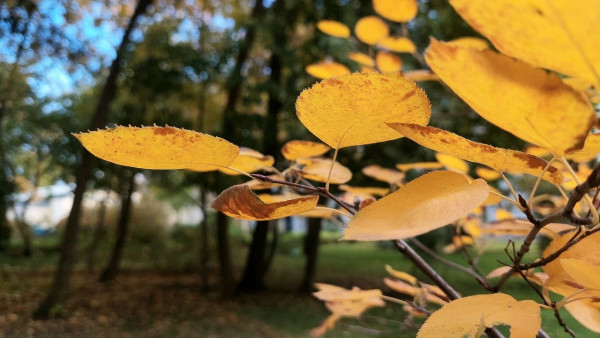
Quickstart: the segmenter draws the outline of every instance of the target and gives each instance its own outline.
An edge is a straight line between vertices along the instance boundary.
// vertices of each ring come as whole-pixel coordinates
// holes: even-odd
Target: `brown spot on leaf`
[[[157,128],[153,128],[153,133],[156,135],[165,135],[172,134],[177,132],[177,128],[171,127],[155,127]]]

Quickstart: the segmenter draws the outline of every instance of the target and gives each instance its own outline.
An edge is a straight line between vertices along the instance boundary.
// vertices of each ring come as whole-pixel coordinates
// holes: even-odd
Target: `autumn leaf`
[[[448,44],[472,48],[478,50],[482,50],[489,49],[490,47],[486,40],[474,37],[461,37],[463,38],[459,38],[449,41]]]
[[[402,171],[417,170],[417,169],[421,170],[425,170],[438,169],[443,167],[443,164],[442,164],[438,162],[416,162],[412,163],[396,164],[396,168],[397,168]]]
[[[338,21],[330,20],[322,20],[317,23],[317,28],[322,32],[326,34],[334,37],[347,38],[349,37],[351,33],[349,27],[342,23]]]
[[[417,285],[418,280],[417,279],[417,278],[405,272],[396,270],[391,267],[390,265],[385,265],[385,268],[388,273],[389,274],[395,278],[405,281],[412,285]]]
[[[311,157],[323,155],[331,149],[330,147],[324,144],[317,142],[298,140],[293,140],[288,142],[283,146],[281,151],[284,157],[288,160],[295,160],[299,158],[307,157]]]
[[[325,79],[329,78],[343,75],[348,74],[351,72],[345,65],[335,62],[329,61],[324,61],[319,63],[306,66],[306,72],[310,75],[316,78],[321,79]]]
[[[474,169],[477,175],[477,176],[489,182],[494,181],[501,178],[501,174],[496,170],[494,170],[484,167],[478,167]]]
[[[419,331],[417,338],[439,337],[441,333],[449,337],[475,337],[481,330],[480,326],[482,319],[486,328],[498,325],[510,325],[510,331],[511,337],[535,337],[541,326],[540,306],[532,300],[518,301],[506,294],[497,293],[495,294],[469,296],[452,301],[433,313],[425,322]]]
[[[357,187],[345,185],[341,185],[340,187],[339,185],[340,190],[357,194],[363,194],[375,196],[383,196],[389,193],[389,189],[387,188],[373,187]]]
[[[386,73],[390,73],[397,72],[402,70],[402,60],[396,55],[392,53],[386,52],[381,52],[380,50],[377,54],[375,59],[377,67],[381,72]]]
[[[362,169],[363,174],[379,181],[385,182],[391,185],[400,185],[402,181],[405,177],[404,173],[392,169],[384,168],[378,165],[370,165]]]
[[[373,7],[376,12],[384,18],[392,21],[399,22],[407,22],[411,20],[415,17],[418,12],[418,5],[417,0],[373,0]]]
[[[383,38],[387,37],[389,34],[389,28],[385,22],[376,16],[369,16],[362,18],[356,23],[355,28],[355,33],[358,39],[366,44],[373,45]]]
[[[562,267],[569,276],[579,284],[586,288],[600,290],[600,266],[592,264],[585,260],[577,259],[560,259],[560,263]]]
[[[484,0],[450,0],[451,4],[462,17],[474,28],[489,39],[501,52],[520,59],[536,66],[553,70],[569,75],[592,81],[600,86],[600,54],[597,49],[600,44],[600,28],[598,24],[600,9],[600,1],[573,1],[561,0],[527,1],[499,0],[492,1]]]
[[[455,156],[443,153],[435,153],[436,160],[443,165],[447,169],[466,174],[469,172],[469,166],[466,162]]]
[[[82,133],[74,135],[90,153],[101,159],[124,166],[146,169],[187,169],[199,171],[211,171],[216,170],[220,167],[228,167],[238,155],[240,151],[237,146],[223,139],[209,135],[172,127],[128,127],[118,126],[115,128]]]
[[[237,169],[239,171],[223,168],[219,168],[219,171],[229,175],[242,175],[241,171],[248,173],[250,173],[271,167],[274,163],[274,158],[271,156],[266,156],[259,152],[255,150],[249,148],[241,147],[239,154],[229,166],[229,167]]]
[[[302,167],[296,171],[303,177],[315,181],[325,183],[329,176],[329,183],[334,184],[341,184],[346,183],[352,179],[352,173],[349,169],[338,162],[327,158],[302,158],[297,160],[297,161]],[[329,175],[331,169],[331,177]]]
[[[363,53],[357,52],[351,52],[347,55],[349,59],[358,63],[364,66],[371,67],[375,66],[375,61],[368,55]]]
[[[378,46],[387,50],[400,53],[412,53],[416,52],[416,47],[413,42],[409,38],[403,37],[395,37],[389,36],[382,39],[377,42]]]
[[[600,153],[600,133],[595,133],[597,134],[592,134],[588,135],[585,141],[583,148],[567,154],[565,157],[572,160],[579,162],[586,162],[595,159]]]
[[[287,217],[313,209],[316,207],[319,197],[315,195],[301,197],[288,200],[266,203],[253,193],[247,185],[243,184],[230,187],[221,193],[214,202],[212,206],[215,209],[231,217],[244,220],[269,220]]]
[[[301,93],[296,103],[296,109],[298,117],[304,126],[325,143],[334,149],[358,145],[376,143],[396,139],[402,136],[387,127],[385,123],[413,123],[423,125],[428,123],[431,112],[430,104],[424,92],[413,82],[405,78],[400,74],[355,73],[322,81]]]
[[[483,228],[484,233],[489,235],[504,236],[508,235],[513,236],[526,236],[532,231],[533,226],[529,221],[521,219],[514,219],[511,214],[511,218],[498,219],[497,221],[487,223],[485,228]],[[539,234],[552,239],[560,236],[560,234],[574,229],[572,225],[557,223],[549,223],[540,230]]]
[[[424,175],[412,181],[399,190],[381,199],[359,211],[348,224],[343,240],[387,240],[413,237],[444,226],[466,215],[485,200],[489,193],[487,184],[484,180],[478,179],[470,183],[464,175],[448,171],[435,171]]]
[[[411,70],[405,72],[405,77],[414,81],[420,82],[425,81],[440,81],[439,77],[435,74],[428,70]]]
[[[486,120],[524,140],[549,150],[556,155],[561,155],[581,148],[589,131],[596,119],[594,110],[581,93],[564,84],[558,76],[551,74],[522,62],[489,50],[480,51],[470,48],[443,43],[433,40],[425,55],[427,62],[435,73],[459,96]]]

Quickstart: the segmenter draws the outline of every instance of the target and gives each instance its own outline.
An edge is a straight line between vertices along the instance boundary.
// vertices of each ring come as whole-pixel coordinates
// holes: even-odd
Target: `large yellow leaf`
[[[286,143],[282,148],[282,153],[284,157],[288,160],[295,160],[299,158],[306,157],[313,157],[322,155],[331,149],[331,148],[324,144],[317,142],[298,140],[293,140]]]
[[[418,5],[417,0],[373,0],[373,6],[375,11],[384,18],[392,21],[399,22],[407,22],[413,19],[416,15],[418,11]]]
[[[344,24],[338,21],[330,20],[322,20],[317,23],[317,28],[322,32],[328,35],[335,37],[348,38],[350,35],[350,29]]]
[[[326,79],[332,77],[344,75],[350,73],[350,69],[349,69],[344,65],[336,62],[328,61],[324,61],[319,63],[306,66],[306,72],[310,75],[316,78],[321,79]]]
[[[363,42],[367,44],[372,45],[376,43],[383,38],[387,37],[389,34],[389,28],[385,22],[376,16],[369,16],[362,18],[356,23],[355,28],[355,33],[358,39]]]
[[[417,337],[424,338],[445,336],[450,337],[476,337],[483,320],[485,328],[499,325],[511,325],[510,333],[511,337],[520,338],[536,337],[541,325],[540,306],[532,300],[518,301],[505,293],[469,296],[452,301],[433,313],[425,322],[419,331]]]
[[[298,172],[302,177],[319,182],[326,183],[331,169],[331,175],[329,183],[334,184],[342,184],[348,182],[352,177],[352,173],[349,169],[338,162],[327,158],[303,158],[296,161],[303,166]],[[331,168],[333,164],[333,170]]]
[[[370,165],[362,169],[363,174],[367,176],[383,182],[385,182],[391,185],[400,185],[405,176],[404,172],[397,171],[392,169],[384,168],[378,165]]]
[[[402,122],[424,125],[428,123],[431,111],[429,102],[423,90],[417,87],[413,81],[404,78],[402,74],[353,73],[349,75],[324,80],[301,93],[296,103],[297,115],[304,126],[325,143],[334,148],[341,148],[351,146],[381,142],[399,138],[401,135],[387,127],[385,123]]]
[[[600,0],[575,1],[563,0],[493,0],[451,0],[451,4],[464,19],[473,27],[488,38],[501,52],[518,58],[539,67],[551,69],[569,75],[592,81],[600,85],[600,54],[598,50],[600,43]]]
[[[399,190],[387,196],[360,210],[349,223],[344,236],[343,240],[389,240],[416,236],[444,226],[466,215],[480,204],[487,198],[489,193],[487,184],[484,180],[478,179],[470,183],[464,175],[448,171],[435,171],[424,175],[412,181]]]
[[[600,153],[600,133],[594,133],[596,134],[591,134],[587,136],[584,146],[579,150],[573,152],[566,155],[567,158],[577,161],[583,160],[584,161],[588,161],[596,158]]]
[[[274,163],[274,158],[269,155],[266,156],[259,152],[249,148],[241,147],[239,154],[229,166],[232,168],[249,173],[261,170],[262,169],[271,167]],[[234,170],[223,168],[219,168],[219,171],[229,175],[241,175],[242,173]]]
[[[583,300],[569,303],[564,306],[571,315],[584,326],[593,332],[600,333],[600,305],[596,302],[589,300]]]
[[[126,127],[119,126],[115,128],[77,134],[75,135],[85,148],[94,155],[109,162],[131,167],[147,169],[189,169],[199,171],[209,171],[230,165],[240,151],[238,147],[223,139],[209,135],[172,127]]]
[[[270,203],[266,203],[253,193],[248,186],[244,184],[240,184],[231,187],[222,192],[213,203],[212,207],[217,210],[231,217],[244,220],[269,220],[287,217],[301,213],[315,208],[317,204],[319,197],[315,195],[308,196],[282,201]]]
[[[390,51],[401,53],[411,53],[416,52],[416,47],[413,42],[409,38],[403,37],[394,37],[390,36],[380,40],[377,44],[381,47]]]
[[[432,127],[409,124],[390,124],[388,125],[406,137],[423,146],[436,151],[455,156],[468,161],[483,164],[500,172],[504,171],[530,174],[535,176],[539,176],[547,165],[546,161],[533,155],[517,151],[495,147],[485,144],[474,142],[447,131]],[[545,174],[544,178],[556,184],[561,184],[563,179],[561,172],[556,167],[550,167]]]
[[[357,52],[351,52],[347,55],[349,59],[358,63],[364,66],[371,67],[375,66],[375,61],[368,55],[363,53]]]
[[[600,266],[592,264],[584,260],[576,259],[560,259],[560,263],[562,267],[570,277],[580,285],[586,288],[590,288],[600,290]]]
[[[395,54],[381,51],[377,53],[375,61],[376,61],[377,67],[380,71],[384,73],[397,72],[402,69],[402,60]]]
[[[590,129],[596,119],[594,110],[582,94],[563,83],[559,77],[490,50],[479,51],[471,48],[442,43],[433,39],[426,53],[426,60],[434,72],[484,119],[524,140],[545,148],[557,155],[563,155],[568,152],[581,148]]]

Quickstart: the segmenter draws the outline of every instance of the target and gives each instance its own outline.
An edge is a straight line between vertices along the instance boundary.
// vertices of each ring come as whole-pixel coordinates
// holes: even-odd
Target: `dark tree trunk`
[[[135,189],[134,173],[130,171],[126,186],[121,193],[121,209],[117,226],[117,236],[110,260],[107,266],[101,275],[98,281],[105,282],[113,281],[118,274],[123,251],[127,237],[132,206],[132,195]]]
[[[95,266],[96,260],[96,252],[99,245],[102,240],[105,236],[106,232],[105,222],[106,218],[106,212],[107,206],[106,202],[107,196],[100,204],[98,211],[98,219],[96,224],[94,230],[92,237],[92,242],[90,245],[87,256],[87,270],[91,272]]]
[[[76,186],[71,211],[67,219],[61,246],[61,257],[55,275],[53,283],[46,298],[42,302],[34,314],[35,319],[45,319],[49,317],[51,311],[56,305],[64,300],[70,285],[71,273],[76,261],[77,244],[80,216],[84,192],[94,164],[94,158],[89,152],[84,151],[81,164],[76,173]],[[130,40],[130,35],[140,15],[144,13],[153,0],[139,0],[132,16],[125,31],[114,60],[111,65],[109,73],[90,123],[90,130],[104,127],[108,120],[108,108],[115,95],[117,78],[121,70],[121,62],[126,51],[126,47]]]
[[[228,232],[229,222],[228,216],[222,213],[217,213],[217,242],[218,256],[220,268],[220,279],[222,295],[226,297],[233,295],[233,293],[235,286],[230,253]]]
[[[267,238],[269,227],[269,221],[258,221],[253,232],[251,245],[247,257],[246,265],[243,276],[238,286],[238,291],[251,292],[256,292],[264,289],[263,276],[264,278],[264,269],[265,255],[267,244]]]
[[[318,218],[309,218],[307,232],[304,243],[304,252],[306,257],[306,261],[304,277],[300,287],[300,291],[307,292],[313,291],[313,286],[317,263],[319,240],[322,220]]]
[[[279,228],[277,222],[270,222],[270,228],[272,235],[271,241],[268,252],[266,255],[265,261],[263,264],[263,277],[268,272],[274,259],[279,238]]]
[[[208,209],[206,204],[207,198],[207,193],[201,186],[200,197],[200,206],[202,211],[203,219],[199,225],[200,229],[200,269],[202,284],[202,292],[207,293],[209,289],[209,273],[208,269],[209,251],[209,240],[208,217]]]

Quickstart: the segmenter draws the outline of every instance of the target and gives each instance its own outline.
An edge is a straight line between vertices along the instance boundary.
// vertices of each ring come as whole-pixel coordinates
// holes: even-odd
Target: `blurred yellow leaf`
[[[440,337],[440,333],[449,337],[474,337],[480,330],[482,317],[486,327],[498,325],[510,325],[510,337],[535,337],[541,326],[541,318],[539,305],[531,300],[518,301],[506,294],[497,293],[495,294],[469,296],[452,301],[433,313],[425,322],[419,331],[417,338]]]
[[[474,170],[479,177],[484,179],[489,182],[501,178],[501,174],[498,171],[494,170],[484,167],[478,167]]]
[[[392,53],[384,52],[378,52],[376,56],[376,61],[377,67],[381,72],[386,73],[391,73],[400,71],[402,68],[402,60],[396,55]]]
[[[414,163],[396,164],[396,166],[399,170],[406,171],[417,169],[423,170],[438,169],[443,167],[443,164],[442,164],[438,162],[416,162]]]
[[[521,1],[505,0],[451,0],[450,2],[459,14],[473,27],[486,37],[502,52],[539,67],[551,69],[569,75],[590,80],[600,85],[600,54],[597,49],[600,44],[600,1],[536,0]]]
[[[335,217],[337,213],[334,209],[330,209],[323,206],[317,206],[317,208],[312,210],[306,211],[296,215],[296,216],[310,218],[318,218],[327,219]]]
[[[244,220],[269,220],[287,217],[316,208],[319,196],[314,195],[276,202],[270,203],[266,203],[253,193],[247,185],[242,184],[230,187],[221,193],[217,198],[212,205],[213,208],[231,217]]]
[[[507,210],[503,208],[497,208],[495,212],[495,217],[497,221],[507,220],[511,220],[515,218],[513,214]]]
[[[474,37],[463,37],[461,38],[455,39],[448,42],[448,44],[472,48],[478,50],[482,50],[489,49],[490,47],[486,40]]]
[[[450,155],[443,153],[436,153],[435,156],[437,161],[442,164],[448,169],[456,171],[462,173],[468,173],[469,169],[468,163],[455,156]]]
[[[280,186],[280,184],[265,182],[254,179],[253,180],[247,181],[245,184],[252,190],[263,190],[275,188]],[[272,175],[267,176],[273,179],[282,180],[286,180],[283,176],[276,174]]]
[[[474,241],[472,237],[468,236],[460,235],[462,236],[453,236],[452,241],[453,242],[443,247],[443,252],[447,254],[455,253],[457,251],[467,246],[471,245],[475,242]]]
[[[364,194],[376,196],[383,196],[390,192],[388,188],[372,187],[357,187],[345,185],[341,185],[340,187],[339,185],[340,190],[348,192],[350,192],[358,194]]]
[[[296,103],[296,109],[298,117],[304,126],[325,143],[334,148],[342,148],[357,145],[376,143],[396,139],[402,136],[388,127],[384,123],[403,122],[424,125],[428,123],[431,111],[429,102],[424,92],[413,82],[405,78],[400,74],[354,73],[344,76],[325,80],[302,92]]]
[[[216,170],[220,167],[226,167],[232,163],[240,151],[237,146],[223,139],[209,135],[172,127],[126,127],[119,126],[115,128],[82,133],[74,135],[90,153],[104,160],[124,166],[146,169],[187,169],[199,171],[211,171]]]
[[[600,132],[595,134],[591,134],[587,136],[584,146],[579,150],[569,153],[565,156],[569,159],[576,161],[583,161],[587,162],[587,161],[595,159],[600,153]]]
[[[414,81],[440,81],[439,77],[435,74],[428,70],[411,70],[405,72],[405,77]]]
[[[355,28],[355,33],[358,39],[366,44],[373,45],[383,38],[387,37],[389,34],[389,28],[385,22],[376,16],[369,16],[362,18],[356,23]]]
[[[402,180],[405,178],[405,174],[401,172],[391,169],[384,168],[378,165],[370,165],[362,169],[363,174],[367,176],[383,182],[385,182],[391,185],[400,185]]]
[[[578,321],[584,326],[590,330],[596,333],[600,333],[600,306],[598,303],[591,300],[579,300],[581,301],[572,302],[565,305],[564,308]]]
[[[371,67],[375,66],[375,61],[368,55],[363,53],[357,52],[351,52],[347,54],[349,59],[358,63],[364,66]]]
[[[394,269],[389,265],[385,265],[385,268],[388,273],[389,274],[394,277],[407,282],[411,284],[412,285],[417,285],[418,279],[413,276],[405,272],[396,270]]]
[[[317,28],[322,32],[326,34],[334,37],[347,38],[349,37],[351,33],[349,27],[342,23],[338,21],[332,20],[322,20],[317,23]]]
[[[305,178],[319,182],[326,183],[331,167],[333,166],[329,183],[334,184],[342,184],[348,182],[352,177],[352,173],[349,169],[338,162],[327,158],[301,158],[296,161],[303,166],[301,169],[297,170],[300,175]]]
[[[487,183],[479,178],[470,183],[464,175],[449,171],[435,171],[424,175],[412,181],[399,190],[379,200],[359,211],[349,223],[344,236],[342,240],[389,240],[416,236],[444,226],[466,215],[485,200],[489,195]]]
[[[350,290],[320,283],[316,283],[315,285],[319,291],[312,294],[318,299],[326,302],[326,306],[331,312],[342,316],[353,317],[359,317],[363,312],[372,307],[381,307],[385,305],[385,303],[381,298],[382,294],[380,290],[375,289],[371,290],[362,290],[355,287]]]
[[[319,142],[306,141],[300,140],[293,140],[288,142],[283,146],[281,151],[283,155],[286,159],[291,161],[295,160],[299,158],[319,156],[324,154],[330,150],[331,148],[328,146]]]
[[[310,75],[316,78],[321,79],[327,79],[331,77],[335,77],[340,76],[351,73],[350,69],[344,65],[336,62],[328,61],[323,61],[316,64],[308,65],[306,68],[306,72]]]
[[[363,73],[376,73],[379,72],[375,69],[371,67],[369,67],[363,66],[362,68],[361,66],[360,72]]]
[[[558,77],[543,70],[535,68],[525,63],[489,50],[480,51],[466,47],[457,46],[432,40],[425,57],[432,70],[456,93],[481,116],[490,122],[524,140],[542,147],[557,155],[561,155],[581,148],[590,129],[596,120],[594,110],[581,93],[564,84]]]
[[[412,53],[416,52],[416,47],[413,42],[409,38],[403,37],[395,37],[389,36],[380,40],[376,43],[381,47],[387,50],[400,53]]]
[[[249,173],[261,170],[262,169],[271,167],[274,163],[274,158],[271,156],[266,156],[257,151],[249,148],[241,147],[239,154],[229,166],[236,169]],[[219,172],[220,171],[228,175],[240,175],[243,173],[229,169],[223,168],[219,168]]]
[[[373,7],[376,12],[381,16],[386,19],[396,22],[407,22],[411,20],[415,17],[418,12],[418,5],[417,0],[373,0]]]

